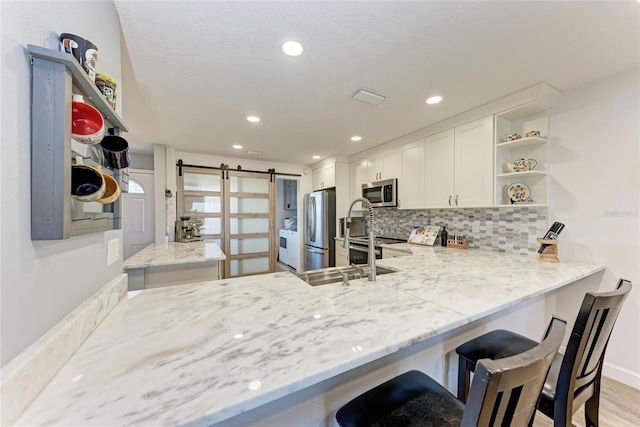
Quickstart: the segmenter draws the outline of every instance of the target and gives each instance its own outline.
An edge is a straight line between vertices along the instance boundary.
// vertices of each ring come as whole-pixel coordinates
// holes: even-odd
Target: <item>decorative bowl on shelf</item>
[[[103,197],[106,190],[106,184],[102,173],[95,168],[87,165],[79,164],[72,166],[71,183],[71,197],[82,202],[93,202]]]
[[[504,168],[506,173],[515,172],[521,172],[533,170],[537,165],[538,162],[534,159],[519,159],[512,162],[508,162],[504,164]]]
[[[93,145],[99,143],[103,138],[105,134],[104,120],[101,113],[94,107],[84,102],[72,101],[72,127],[71,132],[74,139],[80,142]]]
[[[105,183],[105,191],[103,195],[97,202],[103,204],[109,204],[114,202],[120,197],[121,191],[117,181],[111,176],[102,172],[101,168],[97,169],[102,173]]]
[[[517,133],[513,133],[509,134],[505,134],[505,140],[506,142],[513,141],[520,139],[521,139],[521,135],[520,135]]]

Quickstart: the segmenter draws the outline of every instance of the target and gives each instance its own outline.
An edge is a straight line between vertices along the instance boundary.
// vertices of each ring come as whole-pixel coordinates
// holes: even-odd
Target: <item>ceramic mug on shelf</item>
[[[88,40],[76,35],[67,33],[62,33],[60,36],[60,45],[61,51],[73,55],[87,73],[89,77],[92,81],[95,81],[96,72],[95,72],[98,55],[98,48]]]
[[[130,163],[130,157],[128,143],[124,138],[114,135],[106,135],[100,143],[104,157],[104,162],[106,166],[115,169],[123,169],[129,167]]]

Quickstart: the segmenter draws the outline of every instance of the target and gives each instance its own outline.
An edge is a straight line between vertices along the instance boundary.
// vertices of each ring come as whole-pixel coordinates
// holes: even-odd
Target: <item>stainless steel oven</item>
[[[349,248],[349,262],[352,264],[368,264],[368,256],[369,250],[368,243],[360,241],[355,241],[350,239]],[[380,246],[374,246],[375,254],[376,259],[382,259],[382,250]]]
[[[387,180],[363,184],[362,187],[362,196],[370,201],[373,207],[397,207],[397,179],[390,179]]]

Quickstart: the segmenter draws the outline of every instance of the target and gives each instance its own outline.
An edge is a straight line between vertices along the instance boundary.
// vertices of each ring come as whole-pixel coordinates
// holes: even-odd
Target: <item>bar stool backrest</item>
[[[576,409],[592,396],[599,391],[599,384],[595,384],[600,380],[603,361],[608,341],[623,303],[632,288],[631,282],[620,278],[616,290],[604,293],[587,293],[579,310],[562,362],[556,383],[555,398],[555,412],[554,417],[566,418],[571,416]],[[558,411],[566,411],[563,417]]]
[[[566,330],[566,321],[554,317],[551,321],[546,338],[539,345],[521,354],[497,360],[483,359],[478,362],[474,378],[470,390],[462,421],[462,427],[508,426],[521,427],[528,426],[533,416],[547,374],[561,344]]]

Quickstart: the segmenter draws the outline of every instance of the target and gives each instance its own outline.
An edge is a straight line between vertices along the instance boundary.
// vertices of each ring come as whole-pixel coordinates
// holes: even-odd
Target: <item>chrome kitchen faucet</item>
[[[367,211],[368,241],[368,264],[366,268],[362,269],[363,274],[367,274],[370,282],[376,282],[376,275],[374,237],[374,214],[372,206],[369,200],[363,197],[354,200],[351,204],[349,208],[346,220],[346,227],[343,247],[348,250],[349,244],[349,234],[352,209],[356,203],[361,202],[363,206]],[[347,280],[343,280],[343,285],[348,286],[349,284]],[[361,269],[354,264],[350,264],[356,268]]]

